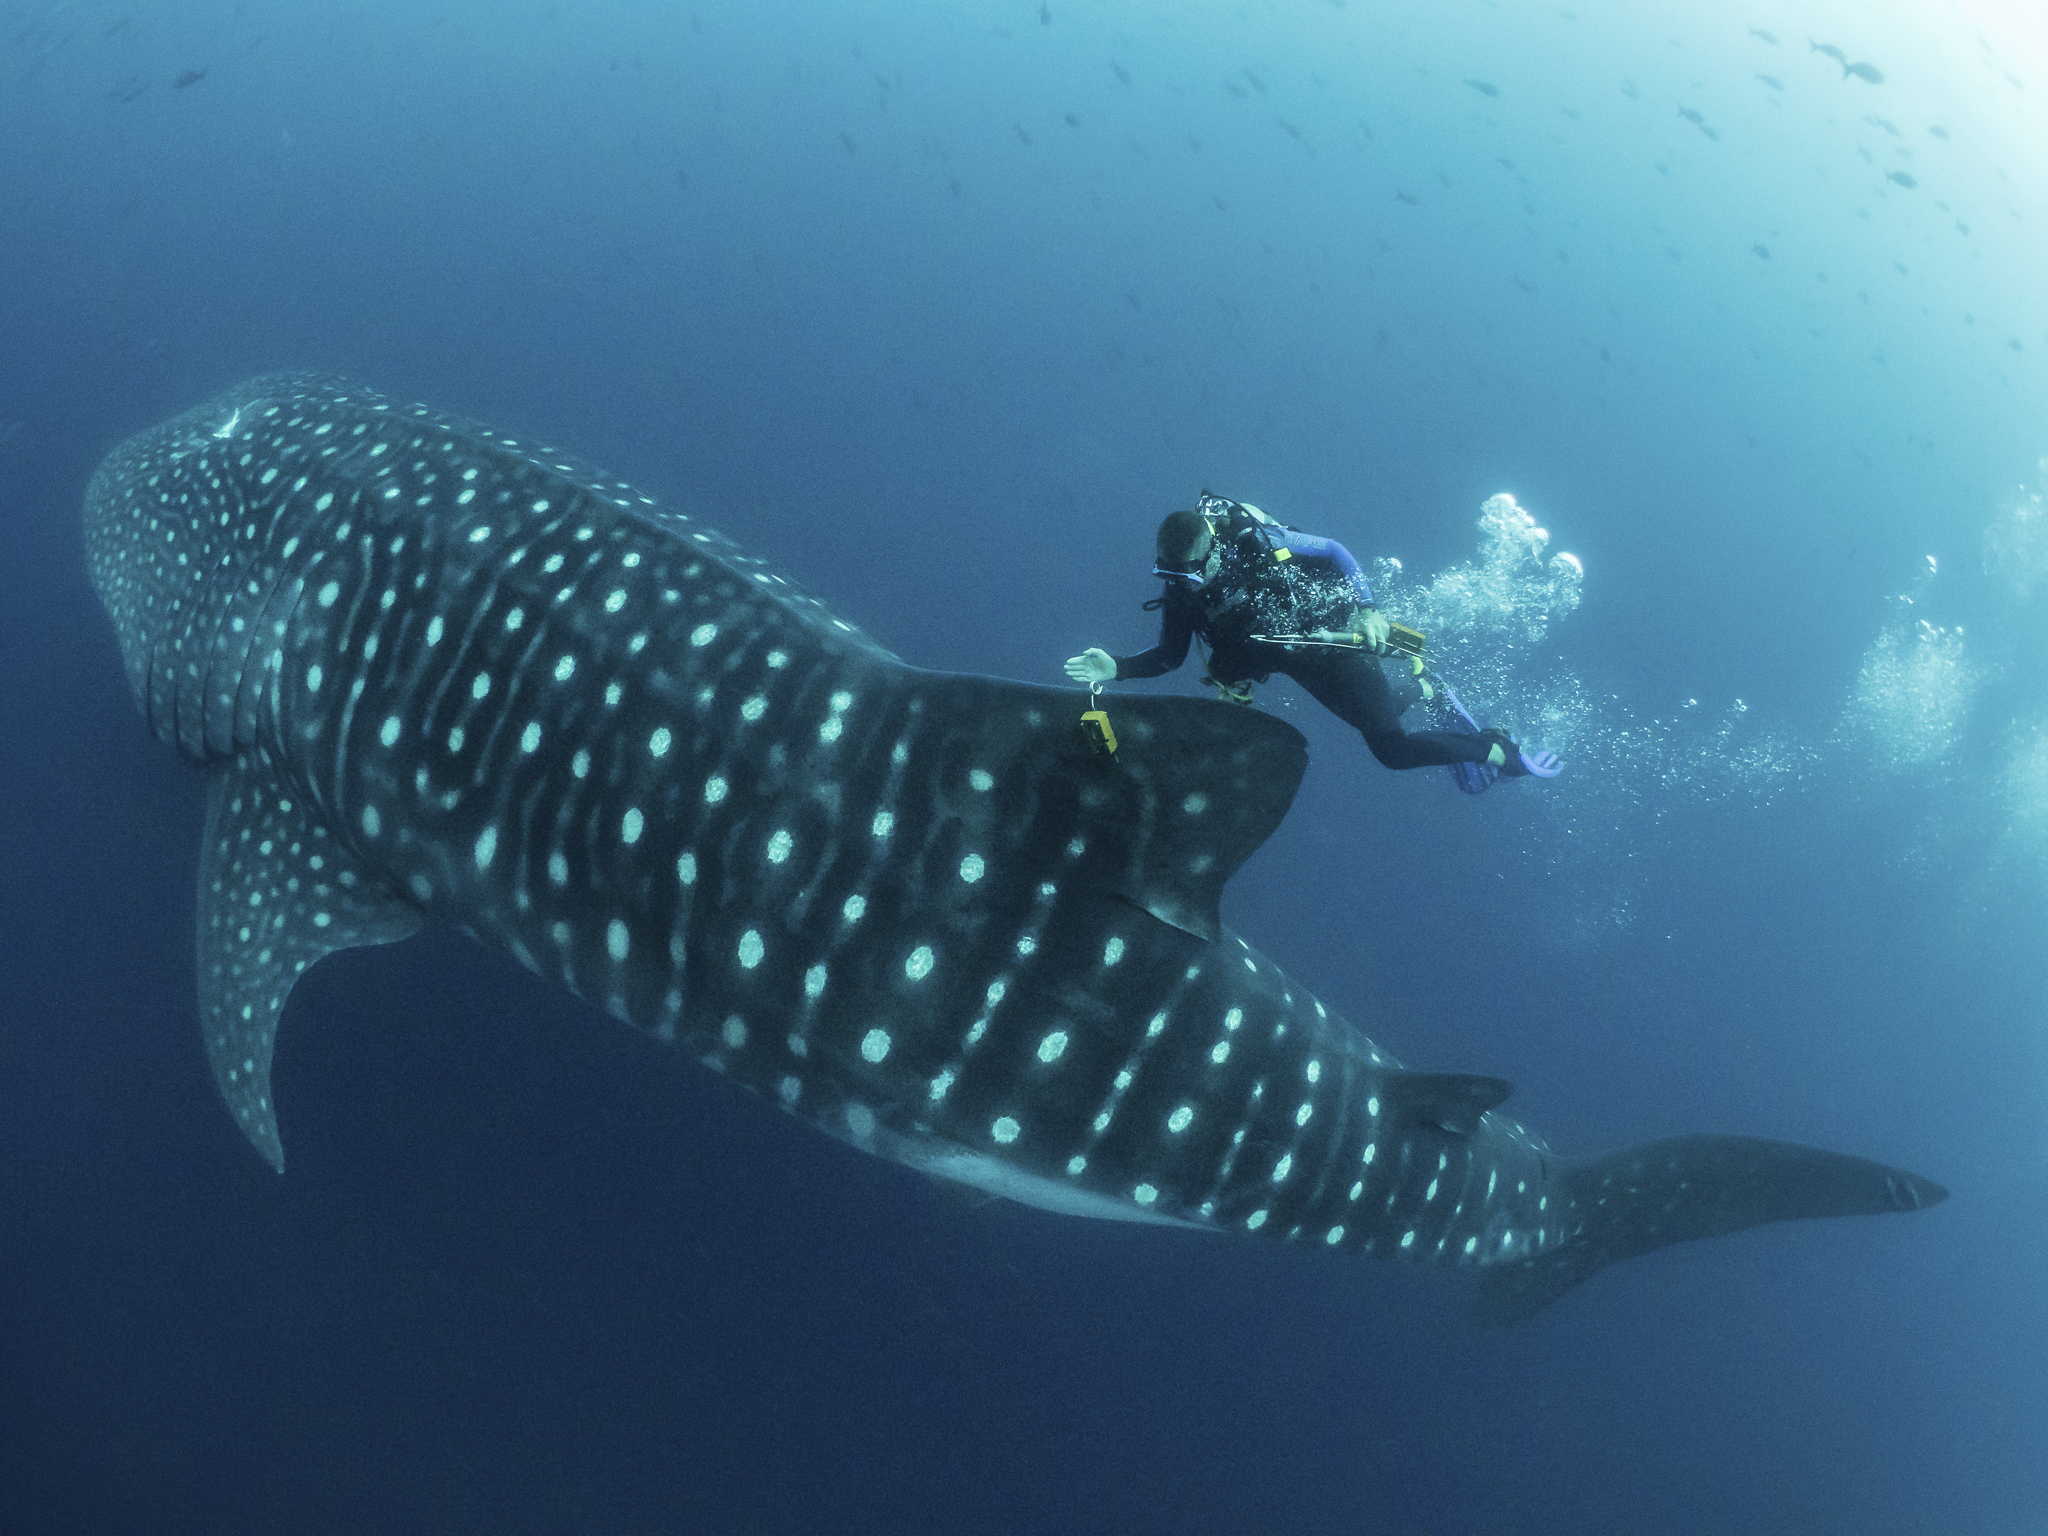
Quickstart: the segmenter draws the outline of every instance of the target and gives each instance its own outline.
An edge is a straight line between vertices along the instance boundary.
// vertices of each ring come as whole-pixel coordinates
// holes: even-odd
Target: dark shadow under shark
[[[1607,1264],[1670,1244],[1792,1218],[1921,1210],[1947,1193],[1927,1179],[1860,1159],[1776,1141],[1697,1135],[1569,1162],[1501,1112],[1505,1081],[1408,1071],[1219,924],[1220,890],[1287,812],[1306,764],[1303,737],[1274,718],[1198,699],[1119,699],[1114,758],[1089,744],[1072,691],[912,669],[719,535],[550,450],[324,377],[259,378],[119,447],[96,472],[85,501],[88,560],[149,725],[206,775],[198,934],[201,1027],[217,1084],[252,1144],[283,1168],[269,1072],[278,1016],[299,974],[335,949],[396,941],[439,917],[857,1147],[973,1187],[1066,1213],[1219,1229],[1474,1269],[1478,1315],[1497,1322],[1528,1316]]]

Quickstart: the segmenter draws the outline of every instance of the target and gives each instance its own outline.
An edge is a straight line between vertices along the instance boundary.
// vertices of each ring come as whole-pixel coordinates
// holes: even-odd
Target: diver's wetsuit
[[[1155,677],[1181,666],[1195,634],[1208,641],[1210,679],[1226,684],[1265,680],[1273,672],[1291,677],[1331,713],[1360,731],[1377,761],[1393,770],[1485,761],[1492,742],[1486,738],[1443,731],[1404,732],[1399,722],[1400,711],[1377,656],[1363,650],[1324,646],[1291,647],[1253,640],[1250,636],[1349,627],[1353,607],[1373,604],[1369,586],[1350,553],[1338,542],[1272,526],[1248,527],[1222,539],[1223,564],[1216,580],[1202,589],[1171,578],[1156,605],[1163,611],[1159,641],[1141,654],[1116,658],[1116,681]]]

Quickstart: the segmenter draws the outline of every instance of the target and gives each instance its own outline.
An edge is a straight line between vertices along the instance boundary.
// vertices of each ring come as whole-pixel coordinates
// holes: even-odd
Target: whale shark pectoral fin
[[[1501,1079],[1484,1075],[1414,1073],[1405,1071],[1391,1074],[1381,1092],[1388,1101],[1385,1112],[1398,1121],[1425,1123],[1456,1135],[1469,1135],[1477,1130],[1482,1114],[1499,1106],[1512,1093],[1512,1085]]]
[[[270,1087],[271,1062],[280,1010],[298,976],[333,950],[400,941],[419,929],[423,915],[366,872],[298,794],[280,786],[276,772],[261,754],[246,753],[210,772],[206,829],[199,866],[198,983],[201,1025],[215,1080],[238,1124],[257,1150],[281,1173],[284,1157]]]
[[[1564,1170],[1551,1204],[1565,1239],[1533,1255],[1489,1265],[1480,1272],[1471,1299],[1473,1318],[1483,1324],[1504,1324],[1528,1318],[1607,1265],[1667,1246],[1785,1220],[1916,1211],[1941,1203],[1949,1191],[1931,1180],[1866,1159],[1782,1141],[1725,1135],[1691,1135],[1639,1146]]]

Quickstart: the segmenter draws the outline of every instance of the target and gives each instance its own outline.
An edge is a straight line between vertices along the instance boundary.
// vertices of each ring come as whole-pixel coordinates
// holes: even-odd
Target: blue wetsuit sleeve
[[[1179,667],[1185,660],[1194,631],[1194,615],[1181,602],[1167,601],[1162,610],[1160,638],[1152,648],[1133,656],[1115,658],[1117,669],[1115,680],[1139,679],[1160,676]]]
[[[1354,558],[1344,546],[1336,540],[1289,531],[1277,541],[1297,559],[1322,559],[1330,561],[1349,582],[1362,605],[1370,606],[1375,603],[1368,583]]]

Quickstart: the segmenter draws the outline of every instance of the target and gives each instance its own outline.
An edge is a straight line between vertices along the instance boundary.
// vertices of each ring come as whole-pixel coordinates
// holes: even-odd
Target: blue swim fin
[[[1498,768],[1484,762],[1459,762],[1447,766],[1461,790],[1470,794],[1481,794],[1501,778],[1529,776],[1552,779],[1562,771],[1562,761],[1554,754],[1543,750],[1529,751],[1520,748],[1505,732],[1495,728],[1481,729],[1465,709],[1452,690],[1438,679],[1437,693],[1443,707],[1440,711],[1446,729],[1462,735],[1481,737],[1501,747],[1506,762]]]
[[[1482,734],[1481,729],[1464,708],[1452,689],[1440,679],[1436,679],[1436,702],[1444,728],[1457,734],[1477,737]],[[1457,762],[1447,765],[1447,769],[1460,789],[1467,794],[1477,795],[1492,787],[1500,776],[1500,770],[1484,762]]]

